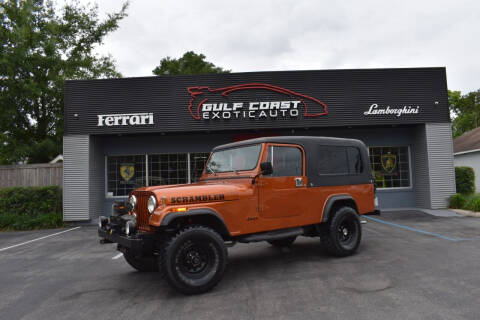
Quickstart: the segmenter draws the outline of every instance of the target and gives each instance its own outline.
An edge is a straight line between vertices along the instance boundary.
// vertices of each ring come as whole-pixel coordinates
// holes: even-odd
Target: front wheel
[[[351,255],[357,250],[361,240],[361,224],[357,213],[352,207],[339,207],[334,213],[327,223],[322,226],[321,236],[321,240],[331,254],[339,257]]]
[[[141,272],[154,272],[158,271],[158,268],[157,259],[154,255],[148,256],[136,254],[132,251],[128,250],[123,253],[124,257],[128,264],[137,270]]]
[[[170,240],[165,249],[165,254],[161,268],[165,271],[165,275],[168,282],[173,288],[184,294],[197,294],[205,292],[214,287],[221,279],[225,271],[227,259],[227,251],[222,238],[218,233],[208,227],[200,226],[190,226],[181,230]]]

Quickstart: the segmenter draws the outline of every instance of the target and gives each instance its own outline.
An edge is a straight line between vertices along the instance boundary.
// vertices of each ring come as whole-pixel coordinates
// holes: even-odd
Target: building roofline
[[[385,71],[408,70],[444,70],[446,73],[446,66],[433,66],[431,67],[406,67],[378,68],[352,68],[312,69],[265,70],[231,72],[227,73],[209,74],[189,74],[167,75],[130,76],[117,78],[108,78],[86,79],[69,79],[65,80],[65,83],[95,82],[106,81],[117,81],[140,80],[149,80],[157,78],[185,78],[203,76],[213,77],[226,76],[234,74],[235,75],[262,73],[287,73],[308,72],[331,71]]]
[[[474,150],[470,150],[458,152],[454,153],[454,157],[456,155],[468,154],[469,153],[480,152],[480,149],[472,149]]]

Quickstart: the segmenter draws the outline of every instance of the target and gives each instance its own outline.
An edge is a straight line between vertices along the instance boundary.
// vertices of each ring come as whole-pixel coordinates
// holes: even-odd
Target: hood
[[[223,201],[235,200],[238,199],[240,194],[245,192],[248,188],[245,184],[232,184],[217,182],[199,182],[199,183],[146,187],[135,190],[153,192],[160,203],[162,197],[166,197],[166,205],[190,204],[206,202]]]

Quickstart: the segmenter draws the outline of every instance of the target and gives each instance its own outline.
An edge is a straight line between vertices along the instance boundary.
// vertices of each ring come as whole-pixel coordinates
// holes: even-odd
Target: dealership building
[[[214,146],[255,137],[289,135],[342,137],[362,140],[369,149],[370,161],[376,184],[380,209],[411,208],[439,209],[447,206],[448,197],[455,192],[452,138],[450,125],[445,68],[404,68],[400,69],[367,69],[265,72],[147,77],[114,79],[67,81],[65,87],[64,172],[64,221],[94,220],[100,215],[108,215],[113,201],[125,200],[131,190],[143,186],[189,183],[197,182],[209,153]]]

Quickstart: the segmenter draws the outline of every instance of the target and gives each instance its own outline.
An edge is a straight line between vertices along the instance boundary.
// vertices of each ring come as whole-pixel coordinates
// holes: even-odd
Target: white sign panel
[[[149,125],[153,125],[154,123],[153,113],[133,113],[131,114],[113,114],[97,115],[98,119],[97,126],[109,126],[107,127],[116,126],[130,126]]]
[[[385,107],[380,107],[375,103],[370,106],[369,110],[365,111],[364,114],[365,116],[388,115],[395,115],[399,117],[406,114],[418,114],[420,110],[420,106],[413,106],[393,107],[389,106],[389,105]]]

